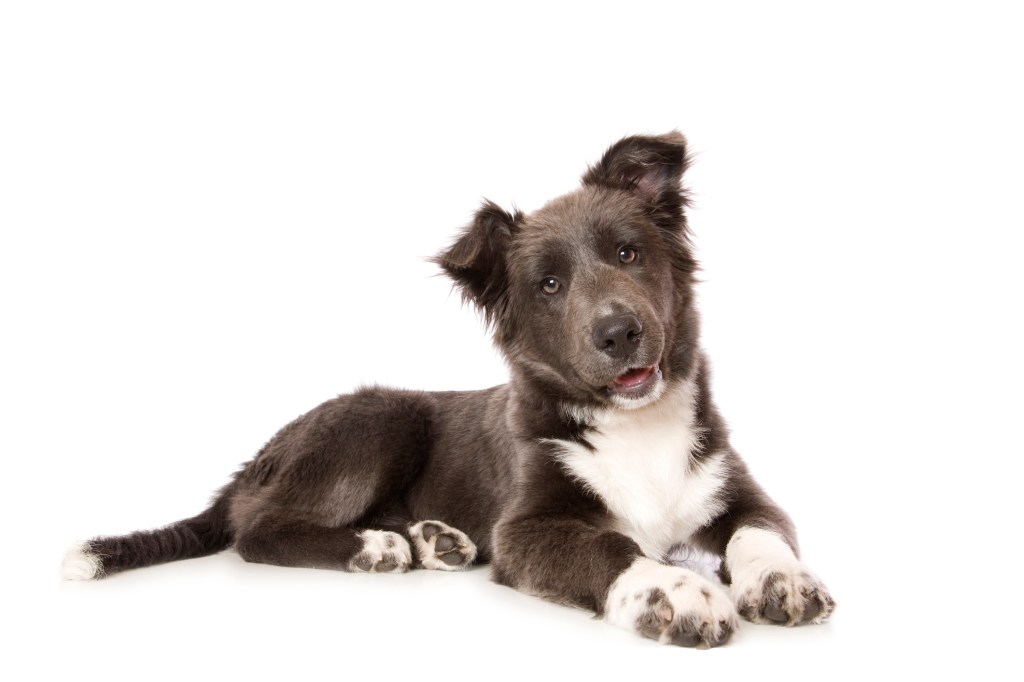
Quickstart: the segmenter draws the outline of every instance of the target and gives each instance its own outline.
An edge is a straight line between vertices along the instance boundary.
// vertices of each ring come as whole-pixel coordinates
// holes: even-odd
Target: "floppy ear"
[[[461,291],[464,299],[472,302],[482,310],[489,323],[493,320],[505,297],[507,281],[506,264],[506,251],[523,213],[516,211],[514,216],[492,202],[485,200],[471,223],[449,249],[437,255],[432,261],[440,265]]]
[[[686,195],[680,183],[682,176],[689,164],[685,137],[676,130],[661,136],[635,136],[624,138],[610,147],[599,162],[589,168],[582,179],[584,185],[603,186],[627,191],[639,197],[652,209],[667,219],[678,218],[687,201]]]

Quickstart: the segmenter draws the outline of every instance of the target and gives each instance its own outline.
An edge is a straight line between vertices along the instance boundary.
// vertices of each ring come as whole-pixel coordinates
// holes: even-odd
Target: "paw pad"
[[[410,526],[410,532],[418,559],[424,568],[449,571],[467,569],[476,558],[477,552],[475,545],[464,533],[439,521],[423,521]]]

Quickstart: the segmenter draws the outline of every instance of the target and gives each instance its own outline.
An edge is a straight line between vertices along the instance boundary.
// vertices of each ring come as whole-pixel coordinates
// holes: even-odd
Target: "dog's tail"
[[[85,580],[98,579],[121,571],[173,561],[210,555],[227,548],[233,542],[233,534],[228,520],[229,500],[228,490],[223,490],[207,510],[198,515],[155,530],[139,531],[127,535],[95,538],[70,549],[63,560],[62,577],[71,580]]]

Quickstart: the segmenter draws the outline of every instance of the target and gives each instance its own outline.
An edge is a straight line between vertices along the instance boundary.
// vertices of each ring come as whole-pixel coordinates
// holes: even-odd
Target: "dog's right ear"
[[[506,295],[506,252],[523,214],[517,210],[514,216],[492,202],[486,200],[475,215],[472,222],[449,249],[437,255],[433,261],[442,267],[460,290],[464,299],[473,303],[482,311],[489,322],[493,321]]]

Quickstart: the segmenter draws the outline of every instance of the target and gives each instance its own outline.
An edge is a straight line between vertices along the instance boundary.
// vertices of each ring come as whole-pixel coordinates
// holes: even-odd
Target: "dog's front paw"
[[[412,562],[410,545],[404,537],[395,532],[376,530],[365,530],[358,534],[364,545],[349,562],[348,570],[354,572],[383,573],[402,573],[408,571]]]
[[[732,578],[732,593],[740,614],[746,619],[756,623],[782,624],[791,626],[808,623],[820,623],[831,615],[836,605],[824,584],[799,560],[786,542],[774,532],[757,528],[743,528],[734,535],[727,548],[726,555]]]
[[[727,596],[709,581],[691,570],[675,566],[670,566],[645,558],[640,558],[616,580],[609,591],[605,611],[607,621],[663,643],[689,647],[709,648],[726,644],[737,624],[736,611]]]
[[[809,623],[820,623],[830,616],[835,607],[835,603],[824,584],[798,561],[775,564],[770,563],[751,571],[745,571],[739,576],[734,576],[733,591],[739,613],[746,619],[756,623],[770,623],[790,626]]]

